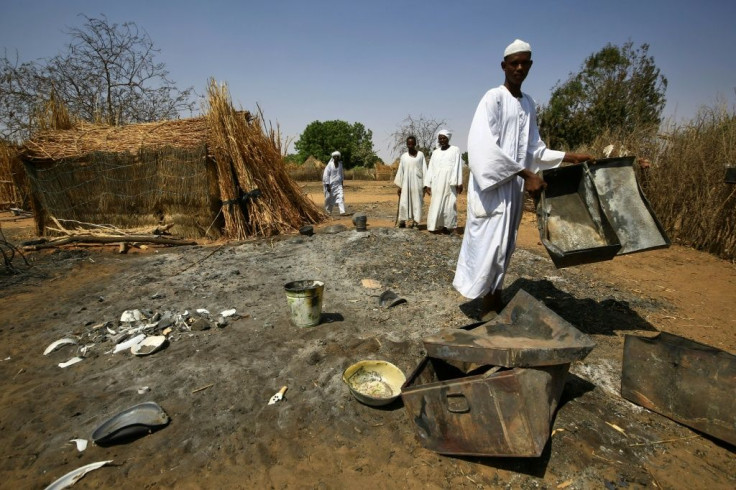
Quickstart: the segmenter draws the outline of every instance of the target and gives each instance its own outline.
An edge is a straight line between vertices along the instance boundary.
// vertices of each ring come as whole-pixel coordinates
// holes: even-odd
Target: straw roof
[[[21,153],[25,160],[58,160],[78,157],[94,152],[133,153],[142,148],[156,149],[168,146],[184,149],[192,149],[208,142],[210,135],[206,117],[117,126],[98,125],[83,122],[74,129],[64,130],[51,130],[39,132],[22,146]],[[247,120],[251,120],[251,115],[246,111],[237,111]]]
[[[309,156],[302,165],[304,167],[309,167],[314,168],[319,170],[323,170],[325,167],[327,165],[315,157],[313,156]]]

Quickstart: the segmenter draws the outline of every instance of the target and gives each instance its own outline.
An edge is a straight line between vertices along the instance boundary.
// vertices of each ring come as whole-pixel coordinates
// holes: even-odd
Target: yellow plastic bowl
[[[355,363],[346,369],[343,374],[343,380],[347,385],[354,397],[360,402],[370,406],[381,406],[389,404],[398,398],[401,393],[401,386],[407,381],[404,373],[396,366],[386,361],[374,360],[366,360]]]

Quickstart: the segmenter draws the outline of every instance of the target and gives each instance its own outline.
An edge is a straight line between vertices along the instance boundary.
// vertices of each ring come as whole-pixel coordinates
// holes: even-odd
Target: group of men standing
[[[471,124],[468,140],[468,164],[470,171],[468,186],[466,225],[452,287],[468,299],[481,299],[477,315],[480,320],[503,308],[501,288],[516,244],[517,233],[522,214],[524,190],[533,194],[542,191],[547,185],[537,171],[558,166],[563,162],[576,163],[595,160],[591,155],[549,150],[539,136],[534,100],[520,89],[532,65],[530,44],[517,39],[505,49],[501,67],[504,73],[504,84],[488,91],[480,101]],[[415,227],[422,219],[422,198],[425,193],[431,196],[426,228],[432,232],[440,232],[444,229],[456,234],[457,222],[456,196],[463,191],[461,154],[459,148],[449,144],[451,134],[445,129],[438,134],[438,147],[433,151],[428,166],[422,152],[416,149],[416,137],[407,138],[407,152],[401,156],[395,183],[399,188],[399,226],[410,219]],[[328,189],[336,187],[324,179],[328,213],[333,208],[327,204]],[[334,171],[325,169],[325,176],[332,176]],[[342,203],[341,184],[339,198]]]
[[[406,139],[407,151],[400,158],[399,165],[394,182],[398,186],[399,206],[397,219],[399,227],[405,227],[407,221],[411,220],[411,227],[417,227],[422,218],[422,204],[424,193],[431,196],[427,219],[427,229],[434,234],[446,230],[454,234],[457,227],[457,195],[463,191],[462,159],[459,148],[449,144],[451,133],[447,130],[440,130],[438,137],[438,145],[427,164],[423,153],[416,148],[416,137],[410,136]]]

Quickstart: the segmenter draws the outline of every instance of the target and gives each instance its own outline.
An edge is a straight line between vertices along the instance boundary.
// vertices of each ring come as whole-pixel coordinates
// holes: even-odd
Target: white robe
[[[468,143],[469,163],[471,174],[469,179],[467,220],[453,285],[466,298],[476,298],[501,288],[516,242],[517,233],[523,210],[524,180],[517,174],[525,168],[535,172],[542,168],[554,168],[562,162],[564,152],[547,149],[539,134],[536,121],[535,102],[525,93],[519,100],[513,96],[504,85],[487,91],[479,103],[469,131]]]
[[[399,221],[405,221],[410,219],[417,223],[421,222],[424,187],[424,177],[427,171],[427,164],[423,153],[419,150],[414,158],[407,152],[401,155],[398,170],[394,182],[402,191],[399,200],[399,208],[398,217]]]
[[[456,186],[462,185],[462,160],[459,148],[451,145],[447,150],[435,149],[432,154],[424,180],[424,186],[431,188],[431,198],[427,218],[427,229],[431,231],[439,230],[443,228],[454,229],[457,225],[457,209],[456,205],[457,193]]]
[[[332,157],[324,169],[322,178],[325,200],[325,208],[328,214],[332,214],[333,206],[337,205],[341,214],[345,213],[343,190],[343,179],[344,181],[343,167],[341,161],[336,167]],[[327,190],[327,186],[330,186],[330,191]]]

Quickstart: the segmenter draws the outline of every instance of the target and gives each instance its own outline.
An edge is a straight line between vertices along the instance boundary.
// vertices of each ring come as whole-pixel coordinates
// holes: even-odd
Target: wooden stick
[[[212,383],[207,385],[206,385],[196,389],[191,392],[193,394],[207,389],[215,385]]]
[[[184,241],[180,239],[159,237],[139,236],[132,235],[124,236],[106,236],[84,235],[73,235],[42,244],[23,247],[23,250],[30,251],[34,251],[48,248],[52,248],[72,243],[97,243],[101,244],[118,243],[124,241],[150,243],[166,245],[196,245],[196,241]]]
[[[629,447],[640,446],[668,443],[683,440],[691,439],[699,437],[700,436],[694,435],[693,436],[689,436],[685,437],[669,439],[663,440],[646,442],[642,443],[638,443],[630,444]]]

